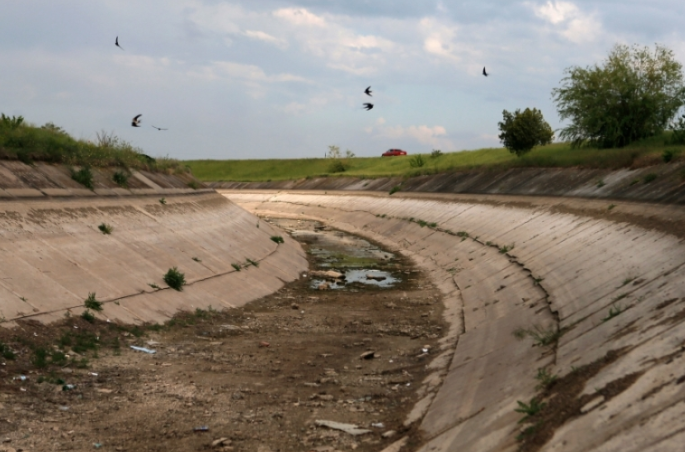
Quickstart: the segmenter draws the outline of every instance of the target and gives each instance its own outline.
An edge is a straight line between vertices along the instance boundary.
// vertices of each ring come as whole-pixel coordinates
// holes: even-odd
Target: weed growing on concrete
[[[536,386],[536,390],[545,389],[549,388],[558,378],[556,375],[552,374],[545,368],[539,368],[535,379],[540,383]]]
[[[241,266],[239,264],[233,263],[230,265],[237,271],[241,271]]]
[[[607,210],[611,210],[615,208],[617,206],[614,204],[610,204],[607,209]]]
[[[201,259],[200,259],[196,257],[192,257],[192,261],[193,259],[194,261],[200,263],[198,262],[202,262]]]
[[[259,263],[256,261],[252,260],[248,258],[246,258],[246,262],[249,264],[244,267],[251,265],[255,267],[259,267]]]
[[[163,197],[159,199],[159,203],[163,205],[166,205],[167,203],[166,199]]]
[[[278,244],[280,244],[284,243],[284,238],[283,240],[282,236],[271,236],[270,239],[274,242]]]
[[[502,254],[504,254],[514,249],[515,245],[513,242],[511,245],[506,246],[506,245],[499,248],[499,252]]]
[[[90,323],[94,323],[95,319],[95,317],[89,310],[85,310],[81,315],[81,318]]]
[[[620,287],[622,287],[630,283],[636,279],[636,277],[630,277],[625,279],[624,279]]]
[[[612,302],[613,303],[622,299],[626,298],[629,295],[626,293],[622,293],[613,299]]]
[[[98,228],[103,234],[108,235],[113,231],[113,227],[112,226],[105,223],[101,223],[98,227]]]
[[[602,319],[602,322],[605,322],[617,316],[627,309],[626,308],[626,307],[614,305],[613,304],[610,308],[608,315]]]
[[[536,277],[533,278],[534,282],[534,285],[540,285],[540,281],[541,282],[546,278],[542,277],[534,278]]]
[[[459,237],[461,237],[462,241],[467,240],[465,239],[469,237],[469,235],[467,232],[463,231],[460,231],[455,234]]]
[[[638,183],[639,183],[639,179],[636,179],[632,181],[631,182],[629,185],[632,186]]]
[[[528,334],[527,330],[523,328],[516,328],[518,329],[514,330],[512,334],[514,335],[514,337],[520,340],[524,339]]]
[[[71,175],[72,179],[91,190],[95,189],[94,188],[93,183],[93,175],[89,167],[85,166],[77,171],[71,168]]]
[[[149,286],[154,289],[161,290],[161,286],[160,288],[157,284],[153,283],[148,283],[148,287]]]
[[[122,171],[117,171],[113,174],[112,178],[115,183],[121,187],[126,188],[128,187],[128,183],[129,175]]]
[[[198,183],[194,180],[191,180],[187,185],[188,187],[193,189],[196,190],[200,187]]]
[[[387,215],[385,214],[380,215],[381,218],[386,218]]]
[[[536,345],[541,346],[548,346],[554,344],[558,340],[561,335],[561,332],[553,328],[549,330],[545,330],[538,326],[536,326],[532,329],[517,328],[512,334],[518,339],[522,339],[526,337],[531,337]]]
[[[531,417],[535,415],[541,411],[546,405],[533,397],[528,404],[517,400],[518,407],[514,411],[525,415],[523,418],[519,420],[519,424],[527,421]]]
[[[182,289],[185,284],[185,278],[184,273],[180,272],[177,267],[173,267],[165,274],[163,278],[166,284],[170,287],[178,291],[182,291]]]
[[[435,222],[430,222],[429,224],[428,222],[428,227],[433,229],[437,228],[437,223]]]
[[[597,187],[600,188],[606,185],[606,184],[601,178],[597,183]]]
[[[657,177],[657,174],[653,173],[648,173],[650,174],[646,174],[643,178],[643,183],[646,184],[653,182]]]
[[[417,220],[416,222],[420,227],[424,227],[428,225],[428,223],[426,221],[422,220],[418,219],[420,220]]]
[[[393,187],[392,187],[390,191],[389,190],[389,195],[392,195],[397,192],[400,191],[400,187],[401,186],[397,185]]]
[[[15,358],[15,354],[8,345],[4,344],[5,343],[0,342],[0,354],[4,359],[9,360],[14,360]]]
[[[87,298],[84,303],[84,304],[87,309],[91,309],[95,311],[102,311],[102,307],[103,303],[99,301],[96,300],[96,294],[94,291],[93,293],[89,293]]]
[[[48,352],[45,348],[39,347],[33,350],[33,354],[32,363],[36,368],[42,369],[47,367],[48,363],[48,356],[49,356]]]

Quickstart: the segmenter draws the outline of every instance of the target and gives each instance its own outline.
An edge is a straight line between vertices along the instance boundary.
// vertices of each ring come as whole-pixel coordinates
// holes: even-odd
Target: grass
[[[245,267],[251,265],[255,267],[259,267],[259,263],[258,262],[248,258],[246,258],[247,265],[246,263]]]
[[[515,244],[512,243],[511,245],[505,245],[501,247],[499,247],[499,253],[501,254],[505,254],[510,251],[514,249],[515,245]]]
[[[242,268],[240,264],[232,263],[231,266],[237,271],[241,271]]]
[[[101,302],[96,300],[96,293],[95,292],[91,293],[90,292],[84,303],[84,305],[87,309],[91,309],[98,312],[103,310],[102,305],[104,304]]]
[[[81,315],[81,318],[90,323],[94,323],[95,319],[95,317],[89,310],[85,310]]]
[[[199,263],[203,261],[202,260],[196,257],[192,257],[192,260]]]
[[[7,345],[1,342],[0,343],[0,354],[4,359],[9,360],[14,360],[16,356],[12,349]]]
[[[86,187],[91,190],[95,189],[94,188],[93,183],[93,176],[92,172],[88,166],[85,166],[78,170],[71,169],[71,178],[75,181]]]
[[[555,383],[558,378],[556,375],[552,374],[545,368],[539,368],[537,374],[535,378],[539,383],[536,388],[536,390],[545,389],[549,388],[553,384]]]
[[[602,322],[605,322],[617,316],[627,309],[626,308],[626,307],[614,305],[612,305],[609,310],[609,312],[607,316],[602,319]]]
[[[644,185],[652,182],[657,179],[657,174],[653,173],[647,173],[643,178]]]
[[[413,175],[481,169],[503,170],[516,167],[538,167],[542,168],[571,167],[614,169],[641,166],[663,162],[662,155],[667,147],[672,153],[672,160],[680,159],[685,146],[664,145],[664,140],[671,135],[667,134],[640,141],[619,149],[574,148],[568,143],[558,143],[534,148],[531,152],[519,158],[504,148],[490,148],[468,151],[442,152],[439,158],[422,159],[426,162],[422,167],[411,166],[412,157],[358,157],[345,159],[345,173],[336,173],[329,171],[330,159],[320,158],[298,159],[234,160],[197,160],[185,161],[197,178],[203,181],[264,181],[292,180],[326,176],[371,178],[384,177],[407,177]]]
[[[401,189],[399,185],[395,185],[397,186],[392,187],[390,191],[389,190],[389,195],[391,195],[397,192]]]
[[[166,284],[170,287],[178,291],[182,291],[183,286],[186,284],[185,279],[184,273],[180,272],[177,267],[173,267],[165,274],[163,278]]]
[[[95,140],[75,139],[58,126],[49,123],[39,126],[25,122],[23,117],[9,117],[1,115],[8,120],[0,121],[0,160],[18,160],[27,164],[39,161],[76,166],[83,168],[98,167],[118,167],[127,169],[137,169],[171,173],[188,171],[186,167],[176,160],[166,158],[153,158],[145,155],[141,149],[119,138],[112,133],[103,131],[97,132]],[[77,181],[92,190],[92,178],[89,182],[85,172],[80,177],[85,178]],[[116,179],[117,184],[121,185]]]
[[[128,184],[129,174],[126,173],[122,171],[117,171],[113,174],[112,178],[114,182],[118,185],[123,188],[127,188]]]
[[[517,401],[518,408],[515,409],[515,412],[521,413],[525,415],[519,422],[520,423],[526,422],[529,418],[537,414],[545,407],[545,403],[541,402],[535,398],[532,398],[528,404],[520,401]]]
[[[523,339],[526,337],[531,337],[537,346],[549,346],[556,343],[561,335],[561,331],[553,328],[549,330],[545,330],[538,326],[533,327],[535,328],[529,329],[519,328],[514,331],[513,334],[517,339]]]
[[[166,205],[167,203],[166,199],[163,197],[159,199],[160,204],[162,205]]]
[[[278,244],[280,244],[284,243],[284,238],[283,240],[282,236],[271,236],[270,239],[274,242]]]
[[[113,229],[113,227],[112,226],[105,223],[101,223],[98,227],[98,228],[103,234],[108,235],[112,233]]]

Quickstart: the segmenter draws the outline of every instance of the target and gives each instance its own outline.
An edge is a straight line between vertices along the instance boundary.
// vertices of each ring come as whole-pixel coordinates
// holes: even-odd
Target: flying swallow
[[[166,128],[160,128],[153,125],[152,126],[152,127],[160,131],[167,130],[169,129]]]
[[[141,119],[138,119],[143,115],[141,114],[137,114],[132,120],[131,125],[134,127],[140,127]]]
[[[371,103],[363,103],[364,107],[367,111],[372,109],[374,105]]]
[[[118,35],[115,39],[115,45],[121,49],[124,50],[119,44],[118,41]]]
[[[489,75],[486,71],[486,69],[484,66],[482,73],[483,75],[487,77]]]
[[[370,88],[372,87],[370,85],[369,88],[368,86],[364,92],[369,96],[372,96],[372,92]]]

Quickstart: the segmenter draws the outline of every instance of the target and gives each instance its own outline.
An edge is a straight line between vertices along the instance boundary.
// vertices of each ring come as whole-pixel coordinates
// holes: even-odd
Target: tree
[[[523,112],[516,110],[513,114],[504,109],[503,114],[503,122],[498,123],[501,133],[498,137],[502,142],[504,146],[519,157],[528,152],[536,145],[543,145],[551,143],[554,133],[550,126],[544,119],[540,110],[526,108]]]
[[[328,158],[338,159],[341,158],[341,152],[339,147],[334,145],[329,145],[329,151],[327,154]]]
[[[603,65],[584,68],[576,67],[568,68],[559,88],[553,89],[552,95],[562,120],[569,119],[572,123],[560,132],[560,138],[571,141],[575,146],[586,144],[602,148],[621,147],[637,140],[662,133],[681,106],[685,105],[685,85],[683,81],[682,65],[674,59],[672,51],[657,44],[652,52],[648,47],[628,46],[619,44],[612,49]]]

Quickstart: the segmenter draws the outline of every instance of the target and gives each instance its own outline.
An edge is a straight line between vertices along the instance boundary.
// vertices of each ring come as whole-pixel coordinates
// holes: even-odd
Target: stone
[[[375,358],[375,352],[373,351],[366,351],[360,355],[360,359],[370,360],[374,358]]]

